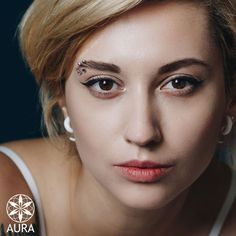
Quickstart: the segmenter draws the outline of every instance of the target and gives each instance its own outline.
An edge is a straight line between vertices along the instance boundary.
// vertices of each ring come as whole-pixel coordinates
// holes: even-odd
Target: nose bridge
[[[126,138],[129,142],[134,143],[138,145],[144,145],[152,141],[153,141],[157,140],[158,134],[158,128],[155,109],[154,105],[152,101],[152,98],[149,93],[148,90],[143,87],[136,88],[136,92],[133,92],[132,97],[131,107],[129,113],[128,119],[129,119],[127,123]]]
[[[152,126],[153,116],[152,118],[154,111],[153,113],[152,107],[151,100],[147,94],[148,93],[146,93],[142,91],[134,97],[133,104],[133,112],[132,112],[134,116],[133,118],[133,122],[132,123],[138,126],[140,126],[140,128],[146,128],[144,127],[148,125]]]

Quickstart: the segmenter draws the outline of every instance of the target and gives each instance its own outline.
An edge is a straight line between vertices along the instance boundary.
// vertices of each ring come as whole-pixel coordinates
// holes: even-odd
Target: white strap
[[[43,215],[43,211],[41,203],[40,198],[39,192],[35,181],[29,170],[27,166],[19,156],[14,152],[10,149],[6,147],[2,146],[0,146],[0,152],[4,153],[7,156],[13,161],[20,171],[29,187],[32,193],[37,206],[38,213],[40,226],[40,235],[42,236],[46,236],[46,229]]]
[[[217,218],[209,235],[210,236],[219,236],[224,223],[229,212],[234,202],[236,194],[236,171],[232,171],[232,175],[231,184],[225,201],[219,213]]]

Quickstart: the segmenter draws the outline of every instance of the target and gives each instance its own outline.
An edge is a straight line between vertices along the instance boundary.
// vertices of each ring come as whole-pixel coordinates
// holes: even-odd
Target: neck
[[[169,204],[163,208],[151,210],[141,209],[135,209],[124,205],[108,193],[93,179],[84,174],[82,169],[78,182],[77,182],[71,202],[75,202],[77,205],[72,210],[72,221],[74,230],[80,235],[94,235],[98,236],[103,235],[111,235],[116,236],[120,235],[125,236],[133,236],[160,235],[167,235],[168,230],[173,230],[173,225],[176,225],[176,219],[178,219],[177,215],[179,215],[184,204],[187,193],[187,190],[181,194]]]

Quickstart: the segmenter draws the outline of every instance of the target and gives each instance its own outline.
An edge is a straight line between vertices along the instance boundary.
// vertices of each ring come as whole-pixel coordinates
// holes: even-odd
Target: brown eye
[[[171,77],[174,79],[169,79],[169,81],[161,87],[161,90],[164,90],[168,92],[169,93],[177,94],[178,93],[186,94],[189,93],[198,87],[203,81],[192,76],[184,75],[176,75]]]
[[[186,80],[182,80],[177,78],[178,79],[173,79],[175,80],[171,81],[172,85],[173,88],[177,89],[181,89],[185,88],[188,83]]]
[[[86,86],[96,91],[101,92],[107,92],[112,91],[118,89],[118,85],[114,80],[110,79],[103,79],[97,78],[99,79],[93,79],[85,83],[82,83]]]
[[[98,76],[94,77],[88,81],[82,84],[88,88],[92,95],[93,95],[96,97],[104,99],[107,98],[111,98],[115,97],[121,93],[123,90],[124,92],[124,88],[120,83],[115,80],[108,77],[101,76]]]
[[[112,89],[114,85],[114,82],[111,80],[105,79],[107,80],[103,79],[105,80],[100,80],[99,83],[99,87],[103,90],[108,91]]]

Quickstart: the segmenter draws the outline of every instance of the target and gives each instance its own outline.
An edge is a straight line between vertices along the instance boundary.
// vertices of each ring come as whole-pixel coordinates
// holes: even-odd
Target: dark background
[[[23,60],[18,45],[18,40],[16,35],[17,27],[25,11],[32,2],[32,0],[22,0],[18,1],[4,1],[1,6],[2,10],[6,14],[1,14],[2,29],[1,36],[1,65],[0,88],[0,143],[15,140],[37,137],[41,136],[40,126],[41,120],[41,108],[38,101],[38,89],[33,77]]]

